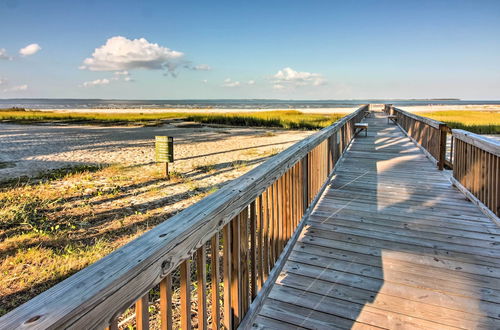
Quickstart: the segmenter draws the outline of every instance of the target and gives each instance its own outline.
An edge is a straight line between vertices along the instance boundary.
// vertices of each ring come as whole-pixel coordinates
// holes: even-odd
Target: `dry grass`
[[[218,189],[219,184],[213,184],[173,172],[171,181],[164,181],[160,167],[154,164],[141,166],[115,166],[67,171],[58,170],[35,179],[4,182],[0,190],[0,271],[2,275],[0,282],[0,316],[81,269],[94,262],[155,226],[184,208]]]
[[[480,134],[500,134],[500,111],[454,111],[444,111],[426,112],[418,113],[418,115],[424,116],[433,119],[444,122],[452,128],[468,130],[468,131]]]

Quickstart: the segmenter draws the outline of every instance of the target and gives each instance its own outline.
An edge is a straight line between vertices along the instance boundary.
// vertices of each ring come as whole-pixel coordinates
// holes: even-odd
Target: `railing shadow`
[[[341,168],[311,215],[278,280],[260,314],[269,318],[287,316],[291,325],[307,327],[353,328],[359,325],[393,327],[397,324],[407,327],[438,328],[444,324],[454,326],[496,328],[499,316],[495,311],[500,299],[497,280],[492,277],[499,272],[492,250],[496,250],[495,234],[488,238],[489,226],[482,234],[459,230],[461,226],[479,231],[483,225],[472,220],[482,214],[458,206],[465,199],[448,185],[435,191],[427,190],[426,183],[441,175],[428,159],[409,157],[397,151],[385,156],[376,153],[369,157],[347,155]],[[362,149],[368,140],[360,136],[352,145],[351,150],[373,152],[375,148]],[[443,196],[456,199],[457,206],[448,203]],[[448,221],[454,227],[447,232],[444,226]],[[487,240],[479,244],[478,237]]]

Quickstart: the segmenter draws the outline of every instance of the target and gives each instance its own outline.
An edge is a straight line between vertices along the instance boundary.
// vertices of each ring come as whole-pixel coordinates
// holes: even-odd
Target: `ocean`
[[[500,101],[463,100],[455,99],[396,100],[392,99],[385,100],[379,99],[353,100],[297,100],[251,99],[232,99],[188,100],[126,100],[104,99],[0,99],[0,109],[5,108],[18,107],[30,109],[113,109],[121,108],[132,109],[140,109],[144,108],[149,109],[176,108],[188,109],[205,108],[228,109],[232,108],[243,109],[295,109],[318,108],[350,108],[369,103],[388,103],[397,106],[440,105],[458,105],[483,104],[500,105]]]

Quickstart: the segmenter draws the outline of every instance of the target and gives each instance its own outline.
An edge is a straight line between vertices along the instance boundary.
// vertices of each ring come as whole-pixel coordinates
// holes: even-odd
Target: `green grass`
[[[466,111],[452,110],[450,111],[440,111],[416,113],[419,115],[444,122],[453,129],[461,129],[480,134],[500,134],[500,111]]]
[[[196,122],[239,126],[277,127],[288,129],[319,129],[330,125],[346,114],[305,114],[299,111],[292,110],[286,111],[267,111],[259,112],[237,113],[219,113],[197,114],[189,114],[188,120],[198,121]]]
[[[238,113],[187,113],[179,112],[147,113],[143,112],[131,113],[66,113],[43,111],[33,111],[15,108],[17,109],[6,109],[0,110],[0,121],[29,124],[34,123],[59,122],[93,124],[133,125],[137,124],[148,125],[156,125],[161,124],[162,120],[181,119],[203,123],[237,126],[274,127],[289,129],[319,129],[328,126],[346,114],[305,114],[299,111],[294,110],[282,111],[269,111]]]

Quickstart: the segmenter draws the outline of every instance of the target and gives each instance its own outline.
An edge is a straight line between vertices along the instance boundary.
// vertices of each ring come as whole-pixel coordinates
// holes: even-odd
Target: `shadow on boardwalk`
[[[370,130],[368,138],[360,137],[355,140],[334,178],[309,218],[301,235],[254,323],[254,327],[289,328],[408,328],[433,329],[456,328],[498,328],[500,321],[500,248],[500,230],[473,205],[454,189],[442,174],[394,125],[388,125],[380,113],[374,118],[369,118]]]

